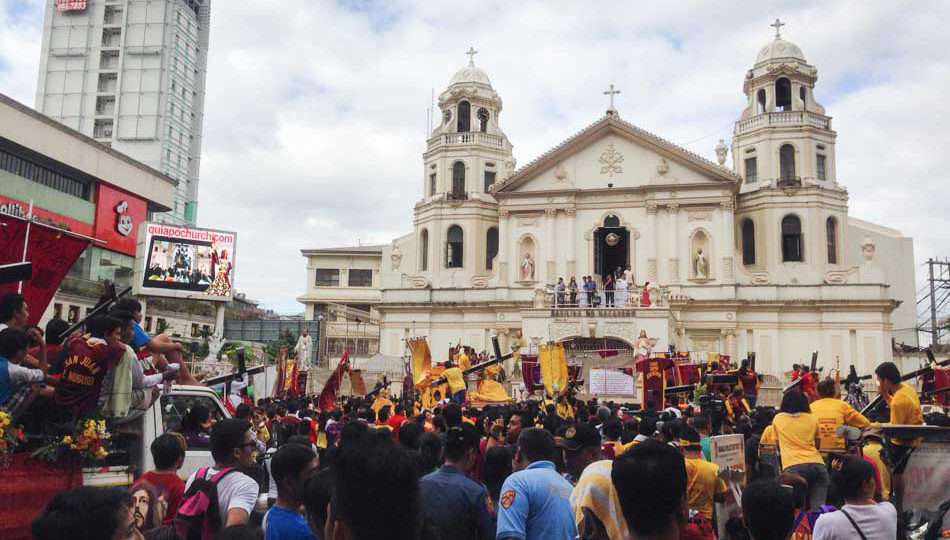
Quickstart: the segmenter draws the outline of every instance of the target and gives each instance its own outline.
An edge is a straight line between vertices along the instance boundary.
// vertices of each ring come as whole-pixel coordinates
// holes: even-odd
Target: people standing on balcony
[[[628,283],[623,273],[621,273],[616,283],[616,305],[620,307],[627,307],[629,296],[628,287]]]
[[[592,276],[587,276],[587,283],[588,299],[591,307],[596,307],[599,303],[596,293],[597,287],[596,283]]]
[[[570,305],[573,307],[577,306],[577,297],[578,285],[574,276],[571,276],[568,286]]]
[[[651,303],[649,291],[649,286],[650,282],[646,282],[642,289],[640,303],[640,307],[650,307]]]
[[[605,296],[605,304],[608,308],[614,306],[614,297],[615,283],[612,276],[608,274],[606,277],[604,284]]]
[[[565,294],[566,286],[564,282],[563,277],[559,277],[556,286],[555,284],[556,302],[556,307],[564,307],[565,303]]]
[[[588,281],[587,276],[582,276],[582,280],[580,296],[580,307],[585,308],[589,306],[590,301],[588,289]]]

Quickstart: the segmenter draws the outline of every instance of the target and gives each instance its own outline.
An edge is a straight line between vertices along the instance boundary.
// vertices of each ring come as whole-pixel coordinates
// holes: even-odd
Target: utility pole
[[[934,263],[932,258],[928,259],[929,273],[929,280],[931,307],[931,335],[932,333],[931,349],[935,351],[937,348],[938,341],[937,318],[936,313],[937,311],[935,293],[934,270],[933,271]]]

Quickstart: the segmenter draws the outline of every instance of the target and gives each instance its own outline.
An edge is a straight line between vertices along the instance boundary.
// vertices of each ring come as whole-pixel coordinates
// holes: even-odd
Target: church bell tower
[[[512,156],[512,146],[497,122],[503,102],[492,86],[486,72],[474,64],[475,49],[470,47],[468,63],[453,75],[446,90],[439,95],[438,104],[441,114],[441,122],[430,135],[425,152],[422,197],[415,207],[415,230],[419,252],[419,270],[435,285],[463,287],[483,283],[494,271],[494,260],[498,250],[498,204],[490,192],[491,185],[504,179],[513,172],[515,162]]]
[[[743,87],[748,103],[735,125],[732,147],[734,169],[742,179],[737,205],[736,244],[741,254],[742,274],[754,283],[789,284],[819,284],[833,281],[842,268],[847,228],[847,191],[837,182],[835,152],[836,132],[832,130],[831,119],[814,97],[817,69],[808,63],[798,46],[782,38],[780,28],[785,25],[776,19],[774,39],[759,51],[755,64],[746,74]]]

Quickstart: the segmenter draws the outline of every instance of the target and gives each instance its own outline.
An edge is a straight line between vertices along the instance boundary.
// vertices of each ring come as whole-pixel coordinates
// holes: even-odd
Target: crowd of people
[[[902,474],[916,439],[886,439],[867,430],[875,425],[840,397],[840,385],[801,365],[792,377],[804,381],[785,393],[778,410],[756,404],[755,373],[743,362],[735,387],[716,385],[710,377],[692,405],[671,398],[662,411],[630,410],[616,403],[562,396],[554,402],[532,401],[471,408],[455,365],[446,366],[451,393],[427,410],[417,397],[392,400],[385,390],[370,398],[345,398],[322,410],[317,397],[269,398],[237,404],[232,418],[217,421],[207,406],[193,404],[176,430],[158,436],[148,445],[155,468],[142,474],[129,489],[81,488],[56,494],[32,524],[37,540],[66,538],[257,539],[431,539],[716,538],[720,523],[730,538],[763,540],[847,538],[896,538],[900,499],[905,489]],[[183,377],[175,363],[176,344],[147,335],[138,324],[142,309],[135,300],[120,300],[107,314],[88,320],[84,332],[59,341],[69,326],[54,319],[44,330],[27,327],[28,305],[19,295],[0,296],[0,408],[21,410],[23,418],[82,417],[94,412],[116,419],[149,406],[163,384]],[[710,460],[710,437],[722,433],[742,434],[745,445],[745,488],[741,498],[741,518],[717,514],[716,505],[737,494],[727,484],[738,480]],[[884,362],[874,372],[894,424],[923,424],[920,400],[893,363]],[[188,449],[209,448],[212,459],[183,480],[178,476]],[[947,426],[946,415],[936,415],[928,422]],[[455,358],[463,366],[472,349]],[[841,430],[842,426],[859,430],[856,437]]]
[[[672,405],[662,412],[631,411],[611,402],[564,400],[563,406],[532,401],[476,409],[446,401],[427,411],[414,399],[392,400],[384,395],[341,399],[331,410],[320,410],[317,398],[264,399],[237,407],[234,418],[214,422],[206,410],[191,410],[180,432],[160,435],[150,446],[156,470],[146,472],[130,490],[87,488],[57,494],[33,523],[34,538],[127,538],[354,539],[533,539],[717,538],[717,521],[724,524],[729,538],[763,540],[857,538],[896,539],[898,510],[889,500],[901,491],[902,465],[912,441],[887,441],[871,434],[850,442],[835,431],[836,426],[871,427],[871,422],[838,398],[834,380],[819,381],[814,401],[796,388],[786,393],[778,410],[760,406],[746,409],[720,424],[722,431],[744,435],[747,483],[739,501],[741,517],[717,515],[716,505],[731,495],[727,482],[736,480],[710,461],[709,447],[716,411],[705,406]],[[891,423],[922,424],[919,400],[892,363],[881,363],[875,374],[890,407]],[[176,474],[187,449],[197,437],[210,447],[213,460],[182,481]],[[99,531],[93,536],[66,535],[66,531]]]

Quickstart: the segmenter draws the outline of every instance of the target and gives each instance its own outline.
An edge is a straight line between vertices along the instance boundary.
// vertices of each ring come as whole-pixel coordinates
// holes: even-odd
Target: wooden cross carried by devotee
[[[514,356],[512,352],[502,356],[501,351],[497,336],[492,336],[492,342],[495,355],[491,359],[475,365],[470,368],[463,371],[462,374],[464,376],[481,371],[488,367],[498,364]],[[442,377],[430,383],[430,387],[438,386],[447,383],[447,377]]]
[[[470,66],[474,66],[474,56],[479,52],[475,50],[473,46],[470,46],[470,49],[465,54],[471,57],[470,58],[469,64]]]
[[[776,38],[780,38],[780,29],[781,27],[786,25],[787,24],[781,22],[780,19],[777,18],[774,23],[770,25],[770,26],[774,27],[776,32],[775,36]]]
[[[621,90],[615,90],[614,84],[610,84],[609,90],[603,92],[603,94],[609,96],[609,105],[608,112],[616,112],[614,106],[614,95],[621,93]]]

